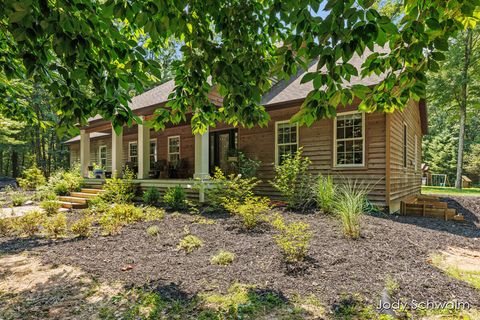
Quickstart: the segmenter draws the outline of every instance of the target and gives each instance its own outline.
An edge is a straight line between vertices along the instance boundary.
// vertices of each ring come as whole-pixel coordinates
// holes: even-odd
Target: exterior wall
[[[372,189],[369,197],[372,202],[378,205],[391,207],[393,212],[399,204],[401,199],[409,195],[419,193],[421,184],[421,146],[422,136],[418,104],[413,103],[402,112],[398,111],[392,114],[375,113],[365,114],[365,164],[361,167],[335,167],[333,162],[334,142],[334,119],[326,119],[315,122],[311,127],[303,126],[299,128],[299,146],[303,147],[304,155],[309,157],[312,162],[312,172],[332,175],[337,182],[343,178],[355,179],[367,183]],[[288,120],[300,109],[300,105],[270,111],[271,120],[267,127],[238,128],[238,148],[246,153],[249,157],[262,161],[257,175],[263,182],[258,189],[259,193],[274,196],[279,196],[267,181],[274,179],[275,146],[275,122]],[[167,128],[164,132],[151,132],[151,139],[157,139],[157,160],[168,159],[168,136],[180,136],[180,158],[187,160],[193,176],[194,160],[194,138],[188,125]],[[98,163],[98,150],[100,145],[107,145],[107,169],[111,168],[111,138],[91,139],[91,150],[90,163]],[[136,127],[125,130],[123,141],[123,158],[124,162],[128,161],[128,145],[130,141],[137,141]],[[407,123],[408,131],[408,163],[407,168],[403,168],[403,123]],[[71,155],[71,163],[79,160],[79,142],[70,145]],[[417,136],[417,172],[413,163],[415,154],[414,145],[415,133]],[[209,130],[212,132],[226,129],[231,127],[221,124]],[[355,110],[355,106],[339,110],[339,114]]]
[[[422,174],[421,169],[422,139],[423,136],[421,127],[419,106],[417,102],[412,101],[403,111],[398,111],[388,115],[388,120],[390,131],[387,137],[388,145],[387,156],[389,167],[389,173],[387,191],[389,195],[389,200],[390,211],[394,212],[399,210],[401,200],[410,195],[419,194],[421,191],[421,178]],[[405,123],[407,126],[407,167],[403,167],[403,129]],[[415,135],[417,135],[417,148],[416,171],[415,169]]]
[[[303,148],[303,154],[312,160],[312,172],[332,175],[337,182],[345,178],[354,179],[367,183],[372,189],[368,198],[377,205],[386,206],[385,188],[386,166],[385,155],[386,145],[385,138],[386,128],[385,115],[381,113],[365,114],[365,166],[352,168],[335,167],[333,162],[334,140],[334,119],[326,119],[315,122],[311,127],[301,126],[299,130],[299,146]],[[299,106],[289,108],[270,111],[271,120],[267,127],[255,127],[251,129],[239,128],[239,149],[245,152],[250,157],[262,161],[261,166],[258,172],[259,177],[263,182],[259,188],[260,193],[271,195],[278,195],[268,182],[274,178],[275,146],[275,121],[288,120],[299,110]],[[351,107],[338,112],[345,112],[355,110]]]

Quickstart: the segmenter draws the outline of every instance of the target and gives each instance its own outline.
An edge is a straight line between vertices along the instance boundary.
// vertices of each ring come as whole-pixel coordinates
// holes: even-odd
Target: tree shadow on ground
[[[4,238],[0,238],[0,254],[13,254],[31,250],[36,248],[54,245],[63,244],[71,242],[81,241],[84,238],[73,238],[57,239],[55,240],[43,237],[35,236],[34,237],[18,238],[20,237]]]

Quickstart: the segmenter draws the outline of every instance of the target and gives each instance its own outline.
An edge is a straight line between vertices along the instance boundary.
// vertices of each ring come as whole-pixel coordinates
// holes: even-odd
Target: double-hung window
[[[403,131],[403,167],[406,168],[407,168],[408,160],[408,137],[407,126],[404,122]]]
[[[130,142],[129,145],[129,161],[134,164],[137,164],[138,162],[138,146],[137,142]]]
[[[298,149],[298,124],[295,123],[293,124],[288,121],[283,121],[279,122],[276,122],[276,137],[275,164],[281,164],[285,156],[290,154],[294,154]]]
[[[334,121],[334,144],[335,142],[334,158],[335,166],[339,167],[346,166],[363,166],[365,159],[365,114],[357,112],[350,112],[348,113],[338,115]]]
[[[99,164],[102,169],[106,170],[107,162],[107,146],[105,145],[103,145],[99,147]]]
[[[175,164],[179,162],[180,158],[180,136],[170,136],[172,137],[168,137],[168,159],[169,163]]]

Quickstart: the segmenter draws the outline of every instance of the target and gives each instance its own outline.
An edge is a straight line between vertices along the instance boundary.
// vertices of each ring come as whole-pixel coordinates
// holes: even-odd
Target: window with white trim
[[[335,150],[335,166],[360,166],[364,165],[365,151],[365,129],[364,125],[365,121],[365,113],[352,112],[354,113],[343,114],[337,116],[334,122]]]
[[[99,146],[99,164],[101,168],[105,170],[107,165],[107,146],[105,145],[101,145],[103,146]]]
[[[172,137],[168,137],[168,161],[173,164],[177,163],[180,159],[180,136],[170,136]]]
[[[138,162],[138,146],[137,142],[129,142],[129,161],[132,163],[137,164]]]
[[[298,149],[298,124],[293,124],[288,121],[282,121],[280,122],[276,122],[276,158],[275,160],[276,164],[280,164],[285,156],[289,154],[294,154]]]
[[[150,142],[150,166],[152,169],[154,165],[157,160],[157,140],[155,139],[151,139]]]

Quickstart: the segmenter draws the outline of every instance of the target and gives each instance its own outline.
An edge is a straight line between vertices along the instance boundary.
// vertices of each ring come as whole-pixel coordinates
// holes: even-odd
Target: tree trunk
[[[463,167],[464,147],[465,129],[467,104],[468,92],[468,73],[470,66],[471,55],[473,35],[472,29],[467,29],[466,33],[465,42],[465,51],[464,64],[462,72],[461,97],[461,102],[459,107],[460,117],[460,123],[458,145],[457,163],[456,178],[455,186],[458,190],[462,188],[462,173]]]
[[[18,177],[19,174],[18,169],[18,154],[17,150],[13,149],[12,150],[11,157],[12,173],[12,177],[14,178]]]

